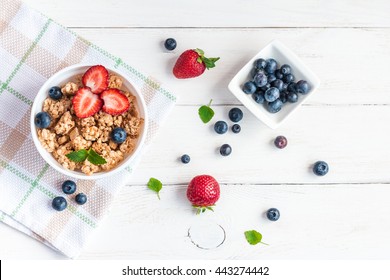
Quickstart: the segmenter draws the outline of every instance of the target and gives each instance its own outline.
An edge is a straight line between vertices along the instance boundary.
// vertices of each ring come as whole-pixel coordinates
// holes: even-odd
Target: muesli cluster
[[[64,167],[70,170],[77,170],[89,175],[101,171],[107,171],[114,168],[128,155],[132,153],[136,146],[144,121],[139,115],[136,105],[136,97],[123,87],[123,83],[121,78],[107,71],[102,65],[93,66],[82,76],[74,77],[73,81],[68,81],[61,87],[54,86],[49,91],[49,96],[43,103],[42,111],[36,115],[35,120],[39,140],[44,148]]]

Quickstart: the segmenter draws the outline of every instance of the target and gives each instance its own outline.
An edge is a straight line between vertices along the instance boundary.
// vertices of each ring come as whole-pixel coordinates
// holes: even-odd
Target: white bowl
[[[85,73],[87,69],[91,67],[91,65],[73,65],[59,71],[48,79],[40,89],[34,100],[31,111],[30,125],[31,127],[32,138],[37,149],[40,154],[47,163],[55,169],[67,176],[79,179],[90,180],[94,180],[109,176],[118,172],[127,167],[140,151],[145,141],[148,125],[148,119],[145,101],[139,90],[131,83],[129,81],[125,74],[117,70],[106,67],[108,71],[122,78],[123,84],[136,98],[139,115],[145,120],[135,150],[122,161],[118,166],[111,170],[98,172],[88,176],[80,171],[73,171],[65,168],[55,160],[51,153],[45,150],[39,141],[36,127],[34,123],[34,119],[36,114],[42,111],[42,106],[44,101],[48,96],[48,90],[53,86],[60,86],[67,82],[76,75]]]
[[[228,86],[229,90],[237,97],[248,110],[252,112],[255,116],[272,129],[276,129],[280,125],[295,111],[299,108],[301,104],[307,100],[313,94],[320,84],[320,80],[293,52],[280,42],[276,40],[274,40],[266,46],[247,63],[235,76],[230,82]],[[273,57],[277,62],[279,67],[284,64],[289,64],[292,69],[292,73],[295,77],[295,81],[306,80],[309,84],[311,88],[310,92],[305,95],[299,94],[299,100],[295,103],[291,103],[287,102],[278,113],[269,113],[263,104],[259,104],[255,102],[250,94],[245,94],[242,89],[245,82],[252,80],[251,74],[250,73],[254,66],[254,62],[260,58],[268,59]]]

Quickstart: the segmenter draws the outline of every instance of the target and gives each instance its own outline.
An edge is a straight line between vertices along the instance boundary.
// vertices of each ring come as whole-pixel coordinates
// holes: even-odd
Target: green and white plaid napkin
[[[0,205],[0,220],[72,258],[78,256],[88,238],[106,214],[115,195],[126,182],[130,182],[130,174],[134,165],[114,177],[95,181],[77,181],[78,191],[86,193],[89,200],[83,207],[75,204],[72,196],[68,196],[68,208],[60,213],[51,209],[51,201],[55,196],[62,195],[61,184],[67,178],[47,165],[38,153],[31,138],[29,124],[30,108],[38,90],[49,77],[66,66],[79,63],[88,64],[100,64],[118,69],[126,73],[141,90],[147,104],[150,120],[145,149],[175,104],[176,97],[160,86],[158,82],[125,63],[119,58],[112,55],[78,36],[62,26],[24,4],[14,0],[0,0]]]

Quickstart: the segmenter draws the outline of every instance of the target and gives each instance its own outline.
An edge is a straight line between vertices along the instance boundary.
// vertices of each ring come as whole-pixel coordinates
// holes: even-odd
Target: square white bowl
[[[320,86],[320,81],[318,77],[301,61],[299,57],[279,41],[278,40],[274,40],[267,45],[246,64],[234,77],[230,82],[228,86],[229,89],[243,105],[265,124],[274,130],[281,125],[291,114],[299,108],[301,104],[307,100],[316,90]],[[309,83],[311,89],[306,95],[299,94],[298,102],[294,103],[286,102],[280,111],[274,114],[267,111],[267,110],[263,104],[259,104],[254,101],[251,94],[245,94],[242,89],[245,82],[252,80],[251,71],[254,66],[254,62],[260,58],[266,59],[273,58],[277,61],[279,67],[284,64],[290,65],[294,76],[296,81],[305,80]]]

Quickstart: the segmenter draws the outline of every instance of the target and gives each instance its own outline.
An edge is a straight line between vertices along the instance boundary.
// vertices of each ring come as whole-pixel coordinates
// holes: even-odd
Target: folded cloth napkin
[[[61,190],[61,183],[68,178],[52,169],[39,155],[32,141],[29,124],[30,108],[37,92],[47,78],[66,66],[79,63],[94,65],[99,64],[118,69],[127,74],[131,81],[140,88],[146,102],[149,115],[149,128],[143,153],[175,104],[176,97],[163,88],[156,80],[140,72],[117,57],[81,38],[69,30],[24,4],[14,0],[1,0],[0,15],[0,220],[72,258],[77,257],[91,234],[106,214],[114,197],[123,185],[128,181],[136,160],[124,171],[117,175],[95,181],[77,180],[78,191],[87,194],[88,202],[82,206],[75,204],[72,196],[66,196],[69,205],[65,211],[59,212],[52,209],[51,202],[54,197],[64,195]]]

